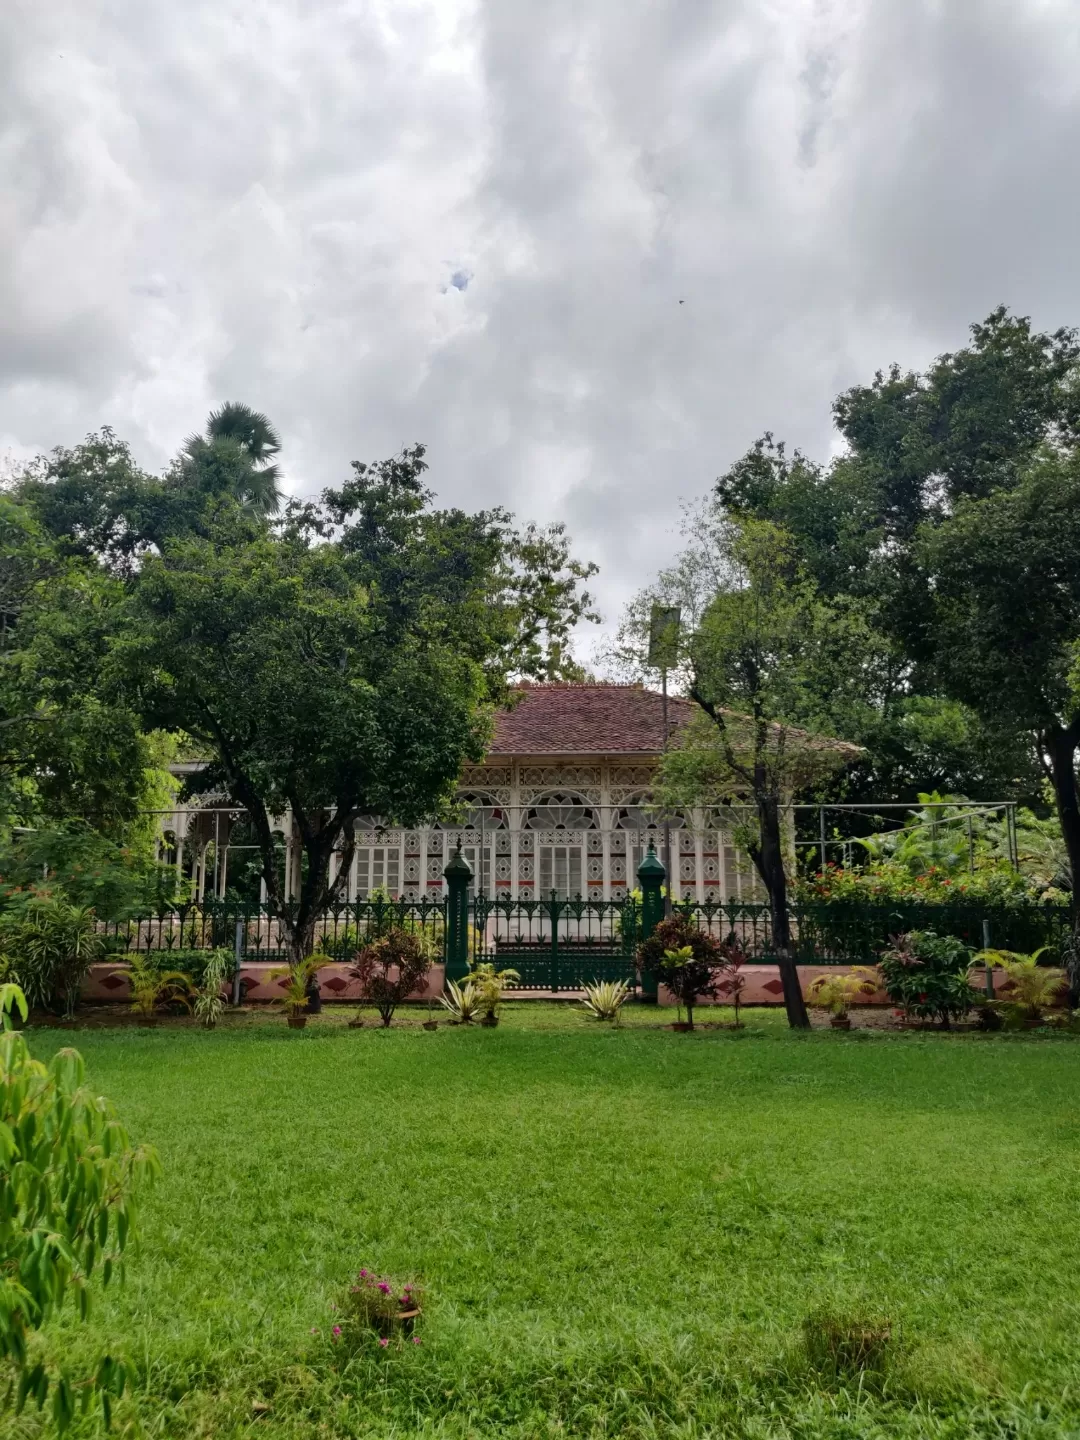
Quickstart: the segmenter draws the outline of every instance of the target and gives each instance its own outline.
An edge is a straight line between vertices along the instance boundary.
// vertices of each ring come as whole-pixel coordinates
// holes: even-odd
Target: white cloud
[[[1080,201],[1071,180],[1080,138],[1080,12],[1071,0],[876,3],[872,0],[553,0],[538,6],[521,0],[323,1],[9,0],[0,19],[0,438],[18,454],[112,423],[148,465],[159,465],[216,402],[237,397],[268,411],[284,434],[291,481],[305,491],[342,478],[352,458],[377,458],[418,439],[428,443],[433,485],[455,504],[509,503],[525,517],[567,519],[582,552],[602,562],[600,597],[609,615],[676,545],[677,497],[697,494],[766,427],[824,457],[833,394],[893,359],[921,365],[1002,300],[1048,327],[1080,319],[1080,285],[1073,257]]]

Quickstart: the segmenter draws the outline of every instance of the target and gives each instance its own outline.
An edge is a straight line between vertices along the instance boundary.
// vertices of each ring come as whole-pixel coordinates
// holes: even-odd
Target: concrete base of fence
[[[267,1003],[280,999],[288,981],[280,973],[281,963],[253,963],[241,965],[241,990],[245,1002]],[[130,987],[122,966],[99,964],[93,966],[82,988],[82,998],[92,1001],[124,1001],[130,996]],[[329,964],[319,971],[319,989],[324,1001],[359,1002],[359,985],[349,974],[349,967],[344,964]],[[445,968],[441,963],[432,966],[426,978],[426,984],[412,993],[410,1000],[423,1001],[436,998],[443,992]]]
[[[250,963],[241,966],[241,989],[245,1002],[268,1003],[279,999],[288,981],[280,974],[273,978],[273,972],[282,968],[276,963]],[[740,970],[746,981],[741,1003],[751,1005],[781,1005],[783,1001],[782,986],[776,965],[748,964]],[[82,998],[89,1001],[120,1002],[129,999],[130,987],[122,966],[99,964],[93,966],[82,988]],[[359,1002],[359,988],[345,964],[329,964],[319,972],[320,992],[324,1001]],[[445,966],[437,963],[428,973],[425,984],[409,997],[414,1001],[435,1000],[444,990]],[[816,976],[844,973],[855,967],[831,966],[799,966],[798,971],[804,994]],[[971,982],[981,994],[985,992],[985,971],[981,966],[971,970]],[[1000,995],[1008,982],[1004,970],[994,969],[994,993]],[[882,990],[860,1001],[859,1004],[884,1005],[890,1003]],[[675,1006],[678,1002],[662,984],[658,996],[660,1005]],[[548,998],[546,992],[509,992],[514,999]],[[731,1004],[729,999],[721,997],[715,1004]],[[563,991],[559,994],[569,997],[576,992]]]
[[[783,1005],[783,989],[777,966],[766,964],[746,964],[740,970],[746,981],[740,1003],[752,1005]],[[802,990],[805,996],[811,983],[820,975],[831,976],[849,972],[858,967],[801,965],[797,967]],[[891,1003],[884,990],[878,990],[874,995],[862,998],[857,1002],[861,1005],[887,1005]],[[985,993],[985,968],[975,966],[970,973],[971,982],[980,993]],[[660,1005],[675,1006],[679,1003],[662,984],[659,988],[658,1001]],[[995,968],[993,976],[995,994],[999,995],[1007,982],[1005,971]],[[700,1001],[702,1005],[716,1004],[723,1005],[730,1004],[730,998],[721,996],[717,1001]]]

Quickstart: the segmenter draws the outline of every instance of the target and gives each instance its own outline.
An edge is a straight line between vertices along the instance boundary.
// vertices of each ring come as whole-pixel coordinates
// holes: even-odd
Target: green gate
[[[581,991],[588,982],[624,980],[632,986],[636,983],[635,954],[641,935],[641,903],[632,897],[612,901],[561,898],[554,892],[544,900],[494,899],[479,894],[469,901],[470,947],[474,960],[517,971],[521,979],[509,988],[548,992]]]

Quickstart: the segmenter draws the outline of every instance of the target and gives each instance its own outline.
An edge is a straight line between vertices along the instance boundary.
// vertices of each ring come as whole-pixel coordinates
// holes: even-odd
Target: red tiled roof
[[[660,693],[635,685],[561,683],[521,685],[522,697],[513,708],[498,715],[490,755],[597,754],[659,754],[663,748],[662,698]],[[682,698],[669,697],[669,724],[672,734],[688,719],[693,705]]]

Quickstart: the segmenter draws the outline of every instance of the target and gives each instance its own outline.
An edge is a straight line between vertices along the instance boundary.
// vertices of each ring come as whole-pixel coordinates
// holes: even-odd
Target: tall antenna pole
[[[671,854],[671,830],[669,818],[665,810],[663,826],[663,860],[667,881],[664,899],[664,914],[667,919],[671,913],[672,881]],[[662,669],[662,713],[663,735],[663,753],[667,754],[669,739],[669,725],[667,671],[666,664]]]
[[[651,611],[647,664],[660,670],[662,681],[662,754],[667,755],[670,736],[668,693],[668,669],[679,662],[679,634],[681,618],[680,607],[654,604]],[[673,882],[671,854],[671,830],[670,817],[666,812],[663,821],[663,863],[666,874],[666,891],[664,899],[664,916],[671,915]]]

